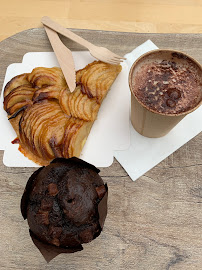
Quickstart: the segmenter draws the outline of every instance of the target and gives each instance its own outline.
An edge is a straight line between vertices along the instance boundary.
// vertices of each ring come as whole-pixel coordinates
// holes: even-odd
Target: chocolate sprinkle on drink
[[[132,81],[132,90],[138,101],[144,105],[149,111],[170,115],[179,114],[187,112],[197,106],[201,100],[201,78],[199,69],[195,63],[190,61],[189,59],[180,57],[180,55],[172,54],[170,59],[160,59],[160,57],[152,60],[152,58],[146,61],[146,56],[144,64],[140,65],[137,71],[133,76]]]

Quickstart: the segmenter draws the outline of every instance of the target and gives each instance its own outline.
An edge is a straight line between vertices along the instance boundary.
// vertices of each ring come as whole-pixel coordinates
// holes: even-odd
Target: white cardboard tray
[[[130,144],[129,115],[129,103],[130,101],[128,85],[128,68],[126,63],[122,63],[122,72],[118,76],[111,88],[107,96],[103,102],[99,112],[98,117],[94,124],[81,154],[80,158],[98,167],[109,167],[113,162],[114,150],[123,150],[128,148]],[[3,161],[4,165],[11,167],[37,167],[39,166],[22,155],[18,150],[18,145],[12,144],[11,141],[15,139],[16,135],[7,118],[6,112],[3,109],[3,91],[2,92],[0,103],[0,122],[1,126],[0,141],[0,150],[4,150],[4,154]],[[3,89],[8,81],[15,76],[27,72],[31,72],[33,68],[41,66],[44,67],[48,67],[59,66],[58,62],[53,52],[31,52],[24,55],[22,63],[14,63],[8,66],[3,86]],[[76,70],[83,68],[89,63],[95,60],[90,54],[89,52],[83,51],[75,51],[73,55]]]

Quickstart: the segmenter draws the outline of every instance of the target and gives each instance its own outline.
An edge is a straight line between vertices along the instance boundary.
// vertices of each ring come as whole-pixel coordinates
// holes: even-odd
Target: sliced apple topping
[[[18,137],[17,142],[19,142],[19,150],[28,158],[41,165],[46,165],[56,157],[62,157],[67,158],[75,156],[79,157],[90,132],[92,126],[97,117],[101,103],[109,90],[111,85],[121,70],[121,66],[110,65],[99,61],[95,61],[82,69],[76,72],[76,79],[77,87],[72,94],[67,85],[61,69],[57,67],[51,68],[45,68],[41,67],[33,69],[32,73],[27,73],[14,77],[6,86],[4,90],[4,108],[8,115],[9,120],[16,132]]]

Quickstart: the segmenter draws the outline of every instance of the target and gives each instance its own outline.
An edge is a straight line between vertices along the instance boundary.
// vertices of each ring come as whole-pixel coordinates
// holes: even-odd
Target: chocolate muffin
[[[107,186],[98,174],[99,170],[92,165],[75,157],[69,159],[59,158],[53,160],[48,166],[40,168],[32,174],[28,181],[23,195],[21,201],[21,211],[24,219],[27,219],[32,235],[42,242],[54,245],[60,247],[66,247],[68,248],[81,246],[82,243],[90,242],[100,234],[107,214]]]

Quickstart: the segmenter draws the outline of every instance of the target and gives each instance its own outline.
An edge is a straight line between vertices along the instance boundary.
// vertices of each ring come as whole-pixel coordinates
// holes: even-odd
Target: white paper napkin
[[[131,143],[130,147],[126,150],[122,151],[116,151],[114,155],[115,157],[123,167],[129,175],[133,181],[134,181],[156,165],[175,151],[194,137],[202,131],[202,106],[196,110],[192,113],[188,115],[172,130],[165,136],[160,138],[147,138],[143,136],[136,132],[130,122]],[[159,48],[149,40],[144,43],[132,51],[132,52],[125,55],[129,69],[135,60],[143,54],[151,50]]]

